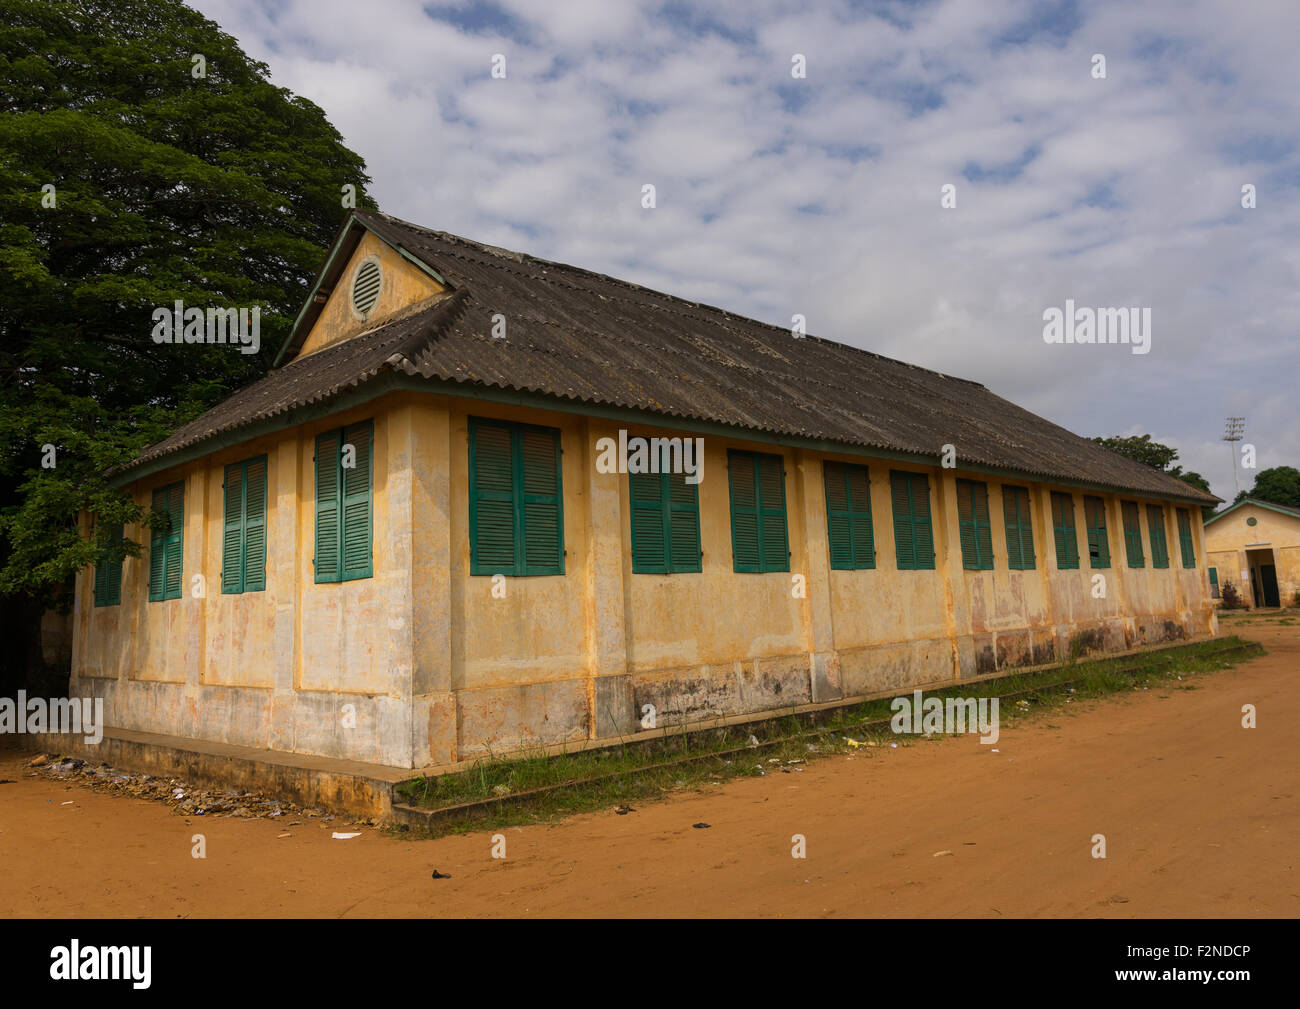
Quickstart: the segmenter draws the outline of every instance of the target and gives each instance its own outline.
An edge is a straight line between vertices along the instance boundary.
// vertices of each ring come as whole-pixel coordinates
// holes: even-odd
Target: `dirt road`
[[[1271,651],[1235,669],[1196,676],[1194,689],[1154,689],[1075,705],[1003,728],[995,753],[971,736],[813,761],[803,773],[776,773],[642,805],[632,814],[595,813],[558,824],[505,829],[506,859],[493,859],[489,833],[413,843],[368,829],[352,840],[331,839],[336,824],[287,827],[280,820],[180,818],[163,805],[27,777],[22,759],[6,753],[0,766],[0,813],[0,914],[5,917],[462,916],[1300,916],[1300,743],[1300,627],[1243,628]],[[1258,729],[1241,728],[1241,708],[1248,702],[1258,709]],[[191,858],[194,834],[205,834],[207,859]],[[1106,859],[1091,857],[1094,834],[1106,835]],[[806,837],[806,859],[791,858],[794,834]],[[452,878],[431,879],[434,867]]]

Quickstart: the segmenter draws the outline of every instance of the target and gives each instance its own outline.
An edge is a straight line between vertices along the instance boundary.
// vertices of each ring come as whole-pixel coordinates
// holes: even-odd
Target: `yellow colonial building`
[[[1236,586],[1244,602],[1254,607],[1300,606],[1300,510],[1248,497],[1210,517],[1204,524],[1208,570],[1213,598],[1219,598],[1221,585],[1230,581]]]
[[[143,557],[85,572],[77,583],[72,691],[103,697],[110,726],[406,767],[425,767],[530,744],[612,738],[638,731],[652,710],[658,727],[959,681],[1086,651],[1110,651],[1216,633],[1199,508],[1218,499],[1030,414],[976,384],[587,272],[410,225],[385,215],[357,212],[346,221],[272,372],[142,454],[115,477],[138,501],[169,516],[159,529],[121,531],[144,544]]]

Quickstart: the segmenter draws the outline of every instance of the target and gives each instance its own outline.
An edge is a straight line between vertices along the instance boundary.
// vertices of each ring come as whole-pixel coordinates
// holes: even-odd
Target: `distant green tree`
[[[1148,433],[1138,436],[1095,437],[1092,440],[1120,454],[1163,472],[1181,471],[1181,467],[1173,466],[1178,456],[1178,450],[1154,441]]]
[[[268,82],[266,66],[250,59],[227,33],[177,0],[0,0],[0,428],[0,592],[9,644],[0,665],[0,688],[15,678],[5,668],[39,668],[39,614],[47,606],[66,605],[68,580],[76,570],[109,555],[104,540],[79,535],[75,516],[84,509],[99,514],[102,527],[139,518],[138,509],[108,485],[103,474],[267,369],[343,216],[343,186],[353,185],[360,208],[373,208],[363,159],[347,149],[318,106]],[[178,301],[189,307],[261,307],[261,352],[253,356],[230,346],[155,344],[152,311]],[[45,445],[54,445],[54,468],[42,467]]]
[[[1254,485],[1249,491],[1240,491],[1234,499],[1234,504],[1247,497],[1285,506],[1300,508],[1300,470],[1287,466],[1280,466],[1259,471],[1255,478]]]

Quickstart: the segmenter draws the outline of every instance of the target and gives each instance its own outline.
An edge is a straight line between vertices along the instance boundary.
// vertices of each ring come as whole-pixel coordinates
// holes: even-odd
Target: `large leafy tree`
[[[79,534],[75,516],[84,509],[100,516],[99,528],[140,517],[137,508],[109,485],[103,474],[266,369],[306,293],[306,288],[345,213],[344,186],[354,186],[356,206],[373,207],[364,166],[314,104],[268,82],[268,67],[251,59],[217,25],[175,0],[0,0],[0,592],[8,637],[0,686],[39,666],[39,612],[66,602],[70,574],[108,554],[106,542]],[[189,307],[261,308],[261,352],[243,355],[236,346],[153,343],[153,311],[179,300]]]
[[[1235,497],[1234,503],[1248,496],[1260,500],[1300,509],[1300,470],[1287,466],[1280,466],[1259,471],[1255,478],[1254,485],[1250,492],[1242,491]]]
[[[1138,436],[1096,437],[1092,440],[1118,453],[1176,477],[1193,486],[1208,493],[1212,493],[1209,482],[1199,473],[1185,470],[1176,461],[1179,454],[1178,449],[1154,441],[1148,433]],[[1202,508],[1203,518],[1207,518],[1215,511],[1212,506]]]

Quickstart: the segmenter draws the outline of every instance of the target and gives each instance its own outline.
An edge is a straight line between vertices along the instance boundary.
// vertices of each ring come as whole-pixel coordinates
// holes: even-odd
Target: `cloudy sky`
[[[784,326],[801,313],[811,333],[982,382],[993,391],[1084,435],[1145,433],[1170,444],[1227,499],[1234,493],[1230,448],[1220,440],[1226,414],[1245,415],[1260,467],[1300,464],[1300,343],[1300,148],[1300,5],[1292,0],[1034,3],[1011,0],[828,3],[749,0],[741,5],[583,0],[426,4],[393,0],[190,0],[271,69],[273,81],[315,101],[368,165],[381,209],[420,224],[606,273]],[[1139,356],[1123,345],[1048,345],[1043,338],[1045,309],[1076,306],[1151,308],[1151,352]],[[642,208],[643,185],[655,185],[656,208]],[[940,206],[943,186],[955,186],[955,208]],[[1244,185],[1255,186],[1255,209],[1242,207]],[[496,55],[505,56],[505,78],[491,76]],[[793,77],[796,53],[806,62],[806,77]],[[1105,56],[1105,78],[1096,77],[1094,54]]]

